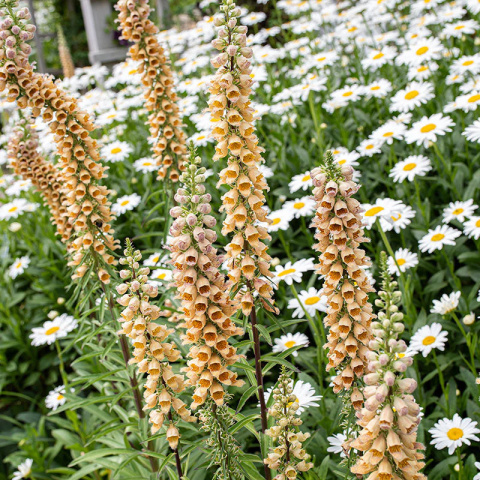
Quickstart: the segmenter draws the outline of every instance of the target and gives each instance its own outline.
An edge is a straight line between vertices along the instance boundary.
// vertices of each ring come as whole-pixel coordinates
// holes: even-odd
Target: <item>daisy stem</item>
[[[60,346],[58,340],[55,340],[55,346],[57,351],[57,355],[59,360],[59,366],[60,372],[65,388],[66,390],[68,386],[68,378],[66,374],[65,369],[63,358]]]
[[[429,228],[429,224],[428,219],[425,213],[425,209],[421,199],[420,191],[420,187],[419,186],[416,178],[414,176],[413,182],[415,187],[417,202],[417,204],[420,210],[425,223],[427,229]]]
[[[445,403],[446,407],[444,407],[447,416],[450,416],[449,409],[448,393],[445,384],[444,376],[439,364],[435,349],[432,350],[434,362],[436,366],[440,383],[441,388],[445,399]]]
[[[320,150],[323,155],[324,142],[323,141],[322,134],[322,130],[319,123],[319,119],[317,117],[317,113],[315,109],[314,99],[312,90],[309,94],[308,100],[309,104],[310,112],[314,123],[317,139],[316,137],[318,147]]]
[[[462,323],[458,317],[455,312],[450,312],[454,320],[465,339],[470,355],[470,359],[471,363],[465,359],[465,362],[469,367],[475,377],[477,376],[477,372],[475,368],[475,348],[471,342],[470,334],[466,332],[462,324]]]
[[[308,320],[314,336],[317,349],[317,362],[319,367],[324,364],[323,357],[323,348],[324,343],[326,343],[322,337],[315,319],[309,314],[303,303],[300,299],[297,291],[293,283],[290,286],[290,287],[293,294]],[[321,389],[321,393],[323,396],[323,368],[318,368],[319,384]]]
[[[291,254],[289,245],[287,244],[284,236],[282,231],[280,230],[279,229],[278,233],[279,238],[284,248],[288,258],[293,264],[294,260],[294,259],[292,255]]]
[[[388,253],[392,258],[396,266],[401,280],[399,283],[403,298],[405,299],[404,305],[406,306],[408,317],[408,324],[412,325],[415,320],[417,315],[415,307],[412,302],[411,297],[410,291],[407,291],[405,287],[406,285],[406,280],[404,274],[400,268],[390,243],[385,232],[384,232],[382,228],[379,219],[376,220],[377,226],[379,231],[386,249]]]
[[[443,248],[442,247],[441,252],[445,259],[455,286],[458,290],[461,290],[462,284],[461,286],[461,282],[457,276],[455,275],[453,262],[450,259],[446,253],[445,249]]]
[[[460,448],[457,448],[456,450],[458,461],[459,468],[458,477],[459,480],[462,480],[463,476],[463,462],[461,457]]]

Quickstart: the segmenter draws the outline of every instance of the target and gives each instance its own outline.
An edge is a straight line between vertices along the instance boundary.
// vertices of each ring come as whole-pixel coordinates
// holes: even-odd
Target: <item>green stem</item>
[[[447,416],[450,416],[449,406],[448,393],[445,384],[444,376],[439,364],[435,349],[432,350],[434,362],[436,366],[442,391],[444,395],[446,408],[445,409]]]

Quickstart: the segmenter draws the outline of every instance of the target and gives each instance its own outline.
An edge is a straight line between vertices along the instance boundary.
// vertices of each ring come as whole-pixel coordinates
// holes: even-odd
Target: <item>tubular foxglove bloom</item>
[[[412,394],[417,385],[415,380],[405,377],[404,372],[412,363],[412,357],[404,356],[407,346],[403,340],[398,340],[399,333],[404,330],[403,314],[397,310],[401,300],[401,292],[396,289],[398,284],[389,277],[386,255],[383,251],[381,260],[383,283],[376,305],[382,309],[379,313],[377,322],[371,323],[375,339],[370,342],[372,350],[369,354],[368,374],[364,378],[366,385],[364,392],[366,399],[364,407],[357,413],[358,419],[357,423],[361,428],[358,438],[350,443],[351,447],[364,452],[351,469],[352,473],[359,475],[369,474],[368,478],[376,478],[402,480],[423,480],[428,478],[419,471],[424,467],[424,455],[418,450],[425,450],[424,446],[417,442],[417,429],[421,419],[420,410]]]
[[[65,232],[66,220],[65,222],[66,209],[62,204],[63,198],[61,185],[63,181],[61,174],[55,166],[41,155],[38,150],[39,139],[38,134],[32,126],[32,121],[20,115],[8,144],[8,156],[15,173],[20,176],[25,180],[29,179],[32,183],[42,194],[49,207],[54,222],[57,228],[57,232],[62,236]]]
[[[163,48],[159,43],[157,37],[159,30],[149,18],[150,10],[147,0],[119,0],[117,4],[119,29],[122,33],[122,38],[134,43],[130,48],[129,53],[132,59],[140,62],[139,71],[142,75],[142,82],[146,90],[145,96],[146,100],[145,107],[150,112],[149,119],[150,134],[153,140],[153,153],[159,167],[159,178],[163,179],[168,175],[170,180],[177,182],[179,178],[179,172],[183,170],[187,151],[184,134],[177,104],[177,96],[173,89],[174,82],[173,75]]]
[[[125,257],[120,260],[120,264],[127,267],[120,271],[120,276],[126,282],[117,286],[116,290],[120,296],[116,301],[124,307],[119,320],[123,328],[118,332],[129,337],[134,348],[133,357],[129,363],[136,364],[139,373],[147,373],[144,394],[145,405],[142,410],[150,410],[149,416],[152,434],[158,431],[167,419],[168,423],[166,434],[167,439],[172,449],[176,450],[180,436],[174,421],[174,414],[188,422],[197,421],[178,397],[184,389],[184,377],[174,373],[170,364],[180,359],[180,353],[175,344],[166,342],[167,338],[174,330],[155,322],[161,315],[160,308],[152,304],[151,300],[158,295],[157,287],[147,282],[150,269],[146,267],[140,267],[139,262],[142,257],[140,251],[134,251],[132,244],[127,240],[127,247],[124,252]]]
[[[223,260],[213,245],[216,239],[216,234],[212,229],[217,221],[211,215],[211,194],[205,193],[204,176],[205,168],[199,166],[201,161],[193,149],[185,169],[179,178],[183,186],[178,189],[174,199],[180,204],[169,211],[175,219],[170,230],[173,239],[170,245],[171,255],[171,262],[175,268],[173,276],[178,298],[181,302],[185,322],[186,332],[182,339],[184,344],[192,345],[189,351],[190,360],[184,370],[191,385],[195,386],[192,407],[194,409],[203,404],[209,395],[217,405],[223,405],[224,390],[223,385],[242,386],[244,382],[237,377],[228,367],[237,361],[239,357],[235,347],[229,343],[229,338],[234,335],[243,335],[243,330],[235,325],[231,318],[239,308],[228,296],[228,283],[218,269]]]
[[[327,296],[327,315],[323,321],[328,329],[328,360],[327,371],[333,368],[338,374],[333,380],[334,392],[352,389],[351,401],[355,409],[361,408],[362,396],[356,385],[357,379],[363,376],[367,364],[368,344],[372,338],[371,321],[374,316],[371,305],[368,300],[368,293],[374,291],[363,269],[371,263],[359,245],[369,240],[364,237],[360,203],[352,197],[359,189],[359,185],[352,181],[353,168],[348,166],[340,168],[335,162],[331,153],[327,152],[324,165],[311,171],[311,176],[315,187],[313,191],[316,202],[316,215],[312,223],[317,229],[315,236],[318,242],[313,248],[320,252],[318,273],[326,277],[322,293]]]
[[[8,101],[16,101],[20,108],[31,107],[34,117],[41,115],[53,133],[60,158],[58,165],[64,180],[64,205],[67,211],[66,222],[62,240],[68,243],[67,249],[72,256],[69,265],[75,268],[73,279],[80,278],[95,269],[100,281],[105,284],[110,282],[110,276],[106,269],[107,265],[116,263],[111,253],[117,246],[113,237],[110,223],[112,216],[107,196],[109,192],[106,187],[98,183],[105,175],[100,160],[97,142],[89,134],[95,129],[88,114],[80,110],[76,99],[68,95],[55,84],[52,77],[34,72],[28,58],[32,48],[26,43],[34,37],[35,26],[28,23],[30,14],[27,8],[15,10],[18,5],[18,0],[1,0],[0,45],[2,54],[0,61],[0,91],[8,89]]]
[[[301,444],[310,437],[310,434],[299,431],[299,426],[304,422],[295,414],[299,407],[298,399],[293,393],[293,386],[285,367],[282,366],[282,371],[277,384],[272,393],[274,400],[272,407],[268,410],[269,415],[275,419],[275,425],[268,429],[265,433],[274,440],[276,446],[271,448],[270,452],[264,462],[271,469],[277,470],[278,474],[274,478],[274,480],[296,479],[299,473],[307,471],[315,466],[309,461],[310,457]]]
[[[210,90],[209,109],[214,126],[213,137],[217,140],[215,160],[227,158],[227,165],[220,173],[219,185],[225,185],[230,189],[223,197],[222,209],[226,211],[226,218],[221,232],[225,235],[231,234],[232,238],[227,248],[229,276],[233,283],[232,290],[237,291],[243,313],[249,316],[254,304],[254,297],[257,293],[263,305],[267,310],[274,311],[272,296],[274,290],[266,277],[271,277],[269,256],[264,241],[270,239],[266,229],[257,223],[267,221],[267,213],[263,206],[265,202],[264,191],[268,190],[267,183],[258,168],[263,161],[261,154],[264,150],[259,146],[253,123],[253,109],[250,105],[250,96],[252,83],[250,61],[252,50],[246,46],[246,37],[247,27],[236,24],[241,10],[230,0],[224,0],[221,9],[222,13],[215,18],[215,25],[219,27],[218,38],[213,41],[213,46],[221,52],[212,60],[212,65],[218,69],[213,79]]]

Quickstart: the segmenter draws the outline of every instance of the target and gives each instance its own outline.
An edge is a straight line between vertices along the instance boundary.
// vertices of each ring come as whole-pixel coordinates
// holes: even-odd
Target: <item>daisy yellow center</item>
[[[380,52],[374,56],[373,59],[376,60],[377,60],[383,57],[385,55],[381,52]]]
[[[451,213],[454,215],[458,215],[464,212],[464,209],[462,208],[458,208],[456,209]]]
[[[119,205],[124,206],[125,206],[129,204],[130,202],[129,200],[125,200]]]
[[[298,210],[303,208],[304,206],[305,208],[305,203],[303,202],[297,202],[295,203],[294,203],[293,207]]]
[[[160,279],[162,280],[165,279],[166,275],[165,273],[160,273],[162,274],[156,275],[158,276],[155,278]]]
[[[473,64],[475,62],[472,60],[468,60],[464,62],[463,61],[462,66],[469,66]]]
[[[371,208],[365,212],[365,216],[367,217],[371,217],[376,215],[385,209],[383,208],[385,207],[377,206]]]
[[[468,100],[469,103],[474,103],[479,101],[480,99],[480,94],[475,95],[471,96]]]
[[[394,133],[392,132],[387,132],[383,134],[383,137],[389,137],[393,136]]]
[[[133,75],[137,73],[137,69],[132,69],[134,70],[130,70],[128,73],[129,75]]]
[[[459,25],[455,27],[455,30],[460,30],[466,27],[465,26],[465,25]]]
[[[416,54],[418,55],[422,55],[426,53],[429,49],[427,46],[424,46],[417,49]]]
[[[352,27],[349,29],[348,30],[349,33],[356,31],[354,30],[357,30],[357,27]]]
[[[431,241],[436,242],[443,240],[445,237],[445,235],[441,233],[436,233],[438,234],[433,235],[431,239]]]
[[[417,165],[416,163],[410,163],[406,164],[403,168],[404,171],[410,171],[414,169]]]
[[[397,217],[393,216],[391,216],[391,219],[396,222],[397,221],[401,218],[402,218],[401,212],[400,214],[399,212]]]
[[[123,151],[122,150],[120,147],[116,147],[112,149],[111,152],[113,154],[117,154]]]
[[[480,219],[476,221],[475,226],[478,228],[480,228]]]
[[[463,437],[464,433],[462,429],[456,427],[452,427],[454,428],[449,429],[447,433],[448,438],[451,440],[458,440]]]
[[[345,97],[351,96],[353,93],[352,91],[348,91],[344,93],[343,92],[342,96]]]
[[[143,165],[146,166],[150,166],[153,164],[150,162],[144,162]]]
[[[60,328],[59,326],[55,326],[45,331],[46,336],[51,335],[57,332]]]
[[[402,258],[398,259],[397,260],[397,264],[400,266],[404,265],[406,262],[406,260]]]
[[[60,401],[64,399],[65,397],[61,394],[60,393],[57,397],[57,400]]]
[[[420,129],[421,133],[426,133],[430,132],[436,128],[436,125],[432,123],[431,123],[424,126]]]
[[[295,273],[297,271],[293,268],[289,268],[291,269],[287,269],[281,272],[276,276],[281,277],[282,277],[287,275]]]
[[[294,403],[299,403],[299,401],[297,397],[294,402],[290,402],[286,405],[289,407]]]
[[[111,114],[106,117],[109,119],[117,117],[116,116],[116,114]]]
[[[22,263],[20,262],[18,262],[15,266],[16,269],[20,269],[22,267]]]
[[[292,340],[285,342],[285,344],[284,344],[287,348],[291,348],[296,345],[296,341]]]
[[[374,147],[374,145],[372,144],[370,144],[365,147],[367,151],[368,150],[373,149]]]
[[[276,225],[280,223],[281,221],[281,219],[280,218],[276,218],[272,220],[272,225]]]
[[[373,91],[376,91],[380,89],[380,86],[375,86],[371,87],[372,92]]]
[[[7,211],[11,213],[16,211],[18,208],[17,206],[14,206],[12,207]]]
[[[428,68],[427,66],[422,66],[418,68],[417,71],[419,72],[423,72],[429,69]]]
[[[314,305],[320,301],[320,297],[316,296],[312,296],[314,297],[310,297],[305,300],[305,305]]]
[[[343,160],[339,160],[338,163],[340,165],[342,165],[346,163],[346,159],[341,159]]]
[[[310,174],[305,175],[302,179],[302,182],[306,182],[310,180],[311,178]]]
[[[322,62],[322,61],[326,60],[326,57],[321,57],[317,59],[318,62]]]
[[[428,346],[434,343],[436,339],[436,337],[432,336],[428,336],[424,338],[422,342],[423,345]]]
[[[407,100],[411,100],[415,98],[419,95],[419,92],[416,90],[412,90],[405,95],[405,99]]]

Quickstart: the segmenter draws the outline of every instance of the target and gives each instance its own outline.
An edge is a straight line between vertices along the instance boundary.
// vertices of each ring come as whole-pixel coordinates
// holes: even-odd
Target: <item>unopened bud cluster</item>
[[[211,480],[244,480],[245,476],[239,462],[241,454],[241,450],[238,443],[234,437],[229,431],[229,428],[235,424],[235,420],[230,412],[226,403],[222,406],[218,406],[209,398],[198,412],[198,417],[201,430],[210,434],[206,442],[207,446],[211,448],[211,464],[216,465],[218,468]]]
[[[221,52],[212,60],[212,65],[218,69],[213,79],[210,90],[209,109],[214,126],[212,133],[217,142],[214,161],[227,157],[227,165],[220,173],[219,185],[226,185],[230,189],[222,198],[223,203],[222,210],[226,210],[226,218],[223,224],[222,235],[232,234],[232,239],[227,248],[229,275],[234,284],[233,288],[248,287],[240,290],[238,295],[244,314],[248,315],[253,308],[255,291],[267,310],[274,311],[272,296],[273,290],[269,280],[261,277],[271,277],[269,256],[264,241],[271,240],[265,228],[257,222],[267,222],[264,191],[269,189],[266,182],[258,167],[264,161],[261,155],[264,150],[259,146],[253,123],[253,109],[250,104],[250,97],[252,83],[250,59],[253,51],[246,46],[246,37],[247,27],[237,25],[240,9],[231,1],[224,0],[221,9],[222,13],[214,19],[215,25],[219,27],[218,38],[213,41],[213,46]]]
[[[66,213],[66,209],[62,204],[63,199],[62,192],[62,177],[55,165],[45,159],[38,150],[39,141],[38,134],[33,126],[33,122],[25,117],[20,116],[13,131],[8,144],[8,156],[15,173],[26,180],[31,180],[32,184],[41,192],[50,210],[54,222],[57,227],[57,232],[62,236],[66,225],[65,217]]]
[[[420,409],[412,394],[417,385],[415,380],[403,377],[405,372],[414,360],[405,354],[407,347],[403,340],[398,340],[398,335],[404,330],[403,314],[397,310],[401,300],[401,292],[397,290],[397,282],[392,281],[388,273],[386,255],[382,251],[383,284],[376,304],[383,310],[378,313],[378,322],[371,323],[375,339],[369,343],[372,350],[369,354],[368,374],[364,376],[365,384],[364,393],[366,400],[363,408],[357,413],[358,425],[362,427],[358,437],[349,445],[358,450],[364,452],[351,469],[352,473],[363,475],[370,474],[368,478],[376,478],[402,480],[422,480],[427,478],[420,471],[424,466],[424,455],[418,450],[424,450],[424,446],[417,442],[417,429],[420,422]]]
[[[145,107],[150,112],[149,119],[150,134],[153,141],[153,153],[159,167],[159,179],[168,178],[176,183],[179,178],[179,173],[184,167],[184,162],[187,152],[182,124],[177,103],[177,94],[173,91],[174,81],[173,75],[163,48],[159,43],[157,37],[159,31],[156,25],[149,19],[150,11],[148,0],[119,0],[116,5],[118,14],[119,29],[122,33],[122,38],[134,44],[130,47],[129,53],[132,59],[140,62],[138,69],[142,76],[142,83],[146,89],[145,96]]]
[[[313,193],[316,201],[316,215],[312,223],[316,230],[315,236],[317,243],[313,248],[321,253],[317,272],[325,278],[323,293],[328,299],[328,308],[324,323],[328,330],[328,360],[327,371],[333,368],[338,374],[333,380],[334,392],[353,388],[351,401],[356,410],[362,406],[362,395],[355,386],[357,379],[363,376],[367,364],[368,344],[372,338],[371,321],[374,316],[372,307],[368,299],[368,293],[374,291],[364,270],[371,263],[359,245],[369,240],[364,237],[364,231],[362,227],[361,205],[353,196],[360,188],[353,180],[353,168],[349,166],[340,167],[334,160],[330,152],[326,152],[325,165],[311,171],[314,187]]]
[[[192,151],[185,169],[180,178],[182,185],[177,191],[175,199],[180,205],[171,209],[170,213],[175,219],[170,230],[173,239],[170,245],[171,255],[171,262],[175,268],[173,276],[177,293],[176,298],[181,300],[186,330],[182,340],[185,345],[192,345],[189,351],[190,359],[184,369],[191,385],[195,386],[192,407],[194,409],[203,404],[209,394],[217,405],[222,405],[225,392],[222,385],[242,386],[244,381],[237,379],[237,374],[227,368],[238,360],[236,348],[229,343],[229,338],[234,335],[243,335],[243,330],[235,325],[232,318],[238,308],[228,296],[228,285],[224,276],[218,270],[223,260],[213,245],[216,239],[216,233],[212,229],[217,222],[211,214],[211,195],[207,193],[203,184],[205,168],[199,166],[202,160]]]
[[[95,128],[87,113],[80,110],[76,99],[68,95],[56,84],[50,76],[35,73],[28,59],[31,49],[25,42],[33,38],[35,27],[27,22],[31,16],[27,8],[14,10],[18,4],[17,0],[0,0],[0,7],[2,18],[0,22],[0,91],[8,88],[7,100],[16,102],[20,108],[31,107],[34,118],[41,115],[53,133],[59,157],[58,167],[64,180],[64,205],[67,211],[65,228],[61,239],[68,243],[67,249],[72,256],[69,265],[75,268],[73,279],[81,278],[96,265],[93,253],[105,264],[116,264],[111,252],[117,247],[113,237],[110,222],[112,218],[107,188],[98,183],[104,176],[104,169],[101,165],[97,142],[89,134]],[[109,283],[111,277],[104,267],[97,268],[98,277],[104,283]]]
[[[186,421],[196,421],[184,403],[178,396],[184,389],[184,379],[182,375],[175,374],[172,370],[170,363],[179,360],[180,353],[175,344],[166,342],[167,337],[174,331],[163,325],[154,322],[162,315],[159,307],[152,304],[152,299],[158,295],[157,287],[147,282],[149,271],[149,267],[142,267],[138,264],[142,257],[139,251],[135,251],[129,242],[124,253],[125,257],[119,262],[127,267],[119,273],[124,282],[115,288],[120,296],[117,300],[124,308],[119,319],[123,328],[118,332],[129,337],[134,348],[131,364],[136,364],[139,372],[147,374],[144,393],[145,405],[143,410],[150,410],[149,416],[152,434],[159,430],[167,417],[170,421],[167,430],[167,439],[172,449],[176,449],[179,441],[179,432],[173,421],[172,411]]]
[[[66,40],[62,29],[60,24],[57,29],[58,45],[58,49],[60,62],[62,67],[62,71],[65,78],[72,78],[75,74],[75,68],[69,47]]]
[[[296,415],[299,405],[297,397],[293,393],[293,383],[285,369],[282,368],[282,373],[279,378],[278,382],[272,393],[274,401],[273,406],[268,410],[269,415],[275,419],[275,425],[266,431],[265,434],[272,438],[276,444],[271,450],[264,462],[271,469],[277,470],[278,474],[274,478],[274,480],[284,480],[297,478],[299,472],[304,472],[314,467],[310,461],[310,457],[301,444],[310,437],[310,433],[302,433],[298,427],[302,424],[302,420]]]

